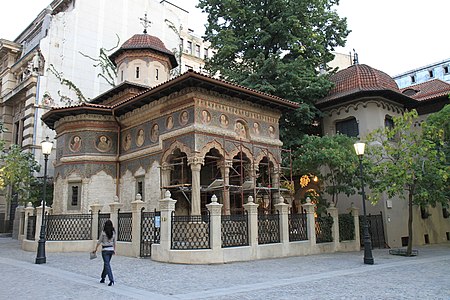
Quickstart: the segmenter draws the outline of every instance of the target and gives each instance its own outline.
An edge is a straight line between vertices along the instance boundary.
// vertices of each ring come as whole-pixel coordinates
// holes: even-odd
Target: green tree
[[[312,173],[317,175],[323,184],[323,190],[332,197],[331,201],[337,205],[338,199],[338,195],[342,193],[348,196],[355,194],[360,185],[357,177],[358,161],[353,145],[355,141],[354,139],[345,135],[338,134],[333,136],[306,136],[303,138],[302,145],[298,148],[294,154],[297,158],[294,162],[294,170],[297,175]]]
[[[434,205],[438,202],[447,201],[442,195],[448,183],[448,171],[443,163],[445,159],[443,152],[439,150],[443,143],[443,129],[430,125],[422,130],[414,126],[419,123],[417,112],[414,110],[394,119],[394,127],[379,128],[368,135],[368,156],[376,162],[369,171],[377,180],[372,181],[370,198],[376,203],[382,193],[386,193],[390,198],[397,196],[408,201],[408,238],[407,255],[411,255],[413,234],[412,226],[413,220],[413,205]]]
[[[23,203],[36,200],[30,198],[30,186],[35,185],[37,180],[33,175],[34,172],[38,172],[40,168],[39,164],[35,161],[32,153],[27,152],[23,152],[21,148],[17,145],[12,145],[10,149],[1,153],[2,168],[0,173],[1,181],[3,181],[3,188],[10,186],[12,190],[18,197],[18,202]]]
[[[307,0],[303,1],[281,0],[267,0],[263,1],[251,0],[244,1],[234,0],[200,0],[198,7],[208,14],[205,37],[218,52],[206,63],[206,69],[213,74],[217,72],[227,80],[299,103],[301,107],[296,111],[286,113],[280,121],[280,134],[283,141],[288,148],[299,145],[303,131],[305,131],[319,112],[314,106],[314,101],[325,96],[332,85],[326,76],[318,76],[320,68],[333,59],[332,51],[337,46],[343,46],[348,33],[346,19],[340,18],[332,6],[338,4],[339,0]]]

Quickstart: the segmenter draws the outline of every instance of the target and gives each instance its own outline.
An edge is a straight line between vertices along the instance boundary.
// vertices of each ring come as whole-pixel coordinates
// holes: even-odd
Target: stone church
[[[109,57],[117,68],[116,86],[86,103],[67,107],[53,108],[42,117],[43,122],[56,132],[56,157],[55,162],[53,214],[88,213],[92,203],[102,204],[106,212],[109,208],[108,203],[119,202],[123,204],[122,211],[128,211],[139,193],[147,205],[146,210],[159,209],[159,201],[167,189],[176,201],[176,213],[182,215],[201,215],[214,193],[223,205],[223,214],[241,213],[248,196],[252,195],[262,210],[270,213],[285,189],[281,188],[289,179],[283,176],[281,142],[279,138],[279,121],[282,111],[297,108],[297,104],[287,100],[195,72],[191,70],[169,80],[169,71],[178,65],[175,57],[158,37],[143,33],[134,35]]]

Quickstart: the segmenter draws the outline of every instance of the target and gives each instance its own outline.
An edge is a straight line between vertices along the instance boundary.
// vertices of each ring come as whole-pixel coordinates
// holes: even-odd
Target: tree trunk
[[[413,196],[411,190],[409,193],[408,205],[409,207],[408,230],[408,243],[406,256],[410,256],[412,255],[412,249],[413,231],[412,227],[413,217]]]

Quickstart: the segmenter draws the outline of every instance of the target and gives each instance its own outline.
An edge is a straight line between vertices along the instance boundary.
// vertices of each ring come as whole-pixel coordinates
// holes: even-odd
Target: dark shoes
[[[100,281],[100,283],[105,283],[105,279],[103,277]]]
[[[110,286],[114,285],[114,281],[110,281],[108,285],[109,286]]]

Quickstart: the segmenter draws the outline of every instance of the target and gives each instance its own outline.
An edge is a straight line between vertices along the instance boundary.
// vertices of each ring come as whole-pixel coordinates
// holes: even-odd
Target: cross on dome
[[[143,25],[144,29],[143,33],[146,34],[147,34],[147,28],[149,28],[150,27],[152,23],[147,17],[147,13],[145,13],[144,18],[138,18],[142,21],[141,24]]]

